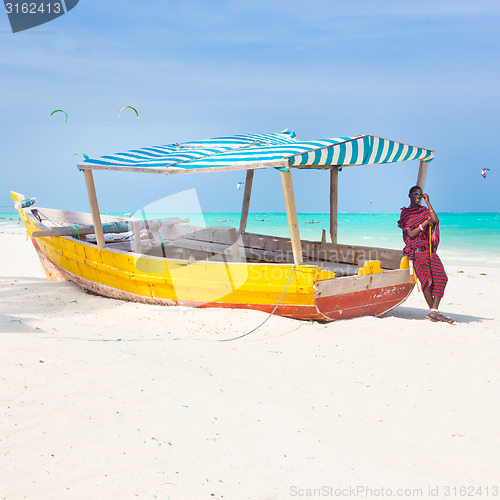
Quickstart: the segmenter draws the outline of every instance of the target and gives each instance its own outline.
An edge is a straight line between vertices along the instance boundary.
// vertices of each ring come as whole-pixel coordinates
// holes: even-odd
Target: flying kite
[[[73,156],[75,156],[80,154],[84,157],[85,161],[89,160],[88,154],[87,156],[85,153],[74,153]]]
[[[52,112],[50,116],[54,115],[55,113],[60,112],[64,113],[66,115],[65,122],[65,124],[68,120],[68,115],[65,111],[61,109],[57,109]]]
[[[481,174],[483,178],[486,178],[486,171],[490,171],[490,169],[486,168],[484,169],[482,169]]]
[[[120,116],[120,112],[125,108],[129,108],[133,110],[136,114],[138,119],[139,117],[139,115],[136,109],[133,107],[129,105],[125,105],[121,107],[118,112],[118,117]]]
[[[238,182],[237,185],[237,189],[240,190],[241,188],[242,185],[243,187],[244,183],[245,182]]]

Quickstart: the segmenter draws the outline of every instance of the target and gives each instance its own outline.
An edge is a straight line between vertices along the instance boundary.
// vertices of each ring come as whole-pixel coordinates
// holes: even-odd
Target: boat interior
[[[280,264],[290,265],[294,262],[291,239],[238,231],[234,228],[226,226],[198,227],[190,224],[189,219],[176,217],[160,219],[142,220],[101,214],[106,245],[106,249],[154,257],[181,260],[191,263],[197,261],[245,263]],[[403,251],[373,247],[327,243],[323,235],[322,241],[301,240],[303,261],[304,265],[311,265],[334,272],[336,277],[341,277],[357,275],[359,268],[363,268],[366,262],[379,261],[381,270],[399,269]],[[43,208],[30,207],[22,210],[42,229],[33,233],[33,237],[65,236],[96,245],[91,214]]]

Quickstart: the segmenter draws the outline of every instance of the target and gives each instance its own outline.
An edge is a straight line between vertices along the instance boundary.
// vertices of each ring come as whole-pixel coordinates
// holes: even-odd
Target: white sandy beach
[[[364,318],[324,324],[273,317],[253,334],[230,342],[216,342],[246,333],[268,316],[255,311],[173,308],[129,303],[88,294],[72,283],[48,283],[32,246],[23,234],[0,234],[0,401],[0,499],[41,498],[157,498],[177,500],[220,499],[280,499],[314,497],[347,498],[381,498],[380,488],[389,489],[396,498],[398,488],[423,490],[398,496],[409,498],[446,498],[446,488],[466,486],[487,488],[500,487],[500,269],[486,265],[445,265],[450,279],[440,310],[460,321],[455,325],[428,322],[423,295],[415,291],[407,302],[383,318]],[[357,487],[375,490],[351,492]]]

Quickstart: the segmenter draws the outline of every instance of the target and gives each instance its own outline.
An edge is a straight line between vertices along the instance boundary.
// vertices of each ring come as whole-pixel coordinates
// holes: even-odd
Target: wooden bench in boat
[[[317,261],[313,262],[309,261],[303,263],[306,265],[314,265],[321,268],[321,269],[331,271],[335,273],[335,277],[341,277],[357,275],[358,273],[358,266],[343,263],[335,262]]]
[[[239,234],[232,228],[223,228],[219,227],[199,228],[192,226],[174,227],[161,231],[164,246],[162,248],[159,239],[155,241],[150,240],[142,243],[143,254],[180,259],[188,259],[237,262],[275,263],[293,263],[293,257],[290,242],[269,236],[246,233]],[[359,267],[365,263],[362,259],[357,263],[333,262],[329,260],[318,259],[320,252],[311,252],[310,255],[304,253],[304,264],[317,266],[323,269],[333,271],[337,277],[357,275]],[[112,243],[107,246],[129,251],[131,246],[126,243]],[[244,245],[245,241],[256,246],[257,248]],[[305,247],[310,242],[303,241]],[[332,253],[324,255],[331,258]],[[289,245],[283,245],[283,241]]]
[[[314,242],[302,240],[302,254],[305,261],[349,264],[357,268],[363,266],[366,261],[375,260],[380,260],[383,269],[399,269],[401,259],[403,255],[403,251],[382,248],[335,244],[323,242]],[[240,250],[245,252],[248,258],[253,258],[270,262],[288,262],[293,261],[291,239],[243,232],[237,233]],[[203,246],[208,249],[207,243],[218,244],[225,246],[233,245],[236,237],[229,234],[230,228],[211,227],[203,229],[192,226],[173,226],[170,233],[162,233],[162,237],[178,238],[182,240],[194,240],[198,242],[203,242]],[[220,247],[213,253],[221,252]],[[252,254],[248,255],[249,250]]]

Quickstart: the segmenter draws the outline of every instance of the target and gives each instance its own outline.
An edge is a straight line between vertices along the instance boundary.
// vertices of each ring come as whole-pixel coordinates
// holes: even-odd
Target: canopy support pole
[[[330,168],[330,235],[332,243],[335,244],[337,243],[337,232],[338,228],[337,224],[338,216],[338,175],[339,171],[336,167]]]
[[[105,246],[105,243],[102,225],[100,215],[96,194],[92,171],[87,169],[83,171],[88,196],[91,209],[92,217],[97,243],[98,248],[102,250]]]
[[[416,185],[419,186],[424,192],[425,185],[428,166],[428,162],[424,161],[425,160],[420,160],[420,162]]]
[[[303,261],[301,243],[295,203],[292,181],[291,172],[281,171],[281,176],[286,208],[291,240],[294,262],[296,266],[302,265]]]
[[[254,171],[253,169],[251,170],[247,170],[243,201],[242,208],[240,223],[239,232],[245,232],[247,223],[249,209],[250,197],[251,193]]]

